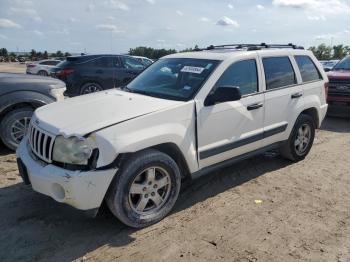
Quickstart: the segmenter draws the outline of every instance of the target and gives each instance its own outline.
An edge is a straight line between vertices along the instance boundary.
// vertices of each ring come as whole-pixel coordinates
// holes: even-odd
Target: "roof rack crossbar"
[[[206,48],[200,49],[195,49],[199,51],[205,50],[222,49],[247,49],[248,51],[251,50],[259,50],[263,48],[284,48],[301,49],[305,49],[301,46],[298,46],[291,43],[287,44],[270,44],[263,43],[259,44],[235,44],[215,45],[211,45]]]

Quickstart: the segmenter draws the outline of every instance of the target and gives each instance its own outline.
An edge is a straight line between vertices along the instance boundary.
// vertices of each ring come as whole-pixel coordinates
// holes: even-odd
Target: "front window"
[[[247,95],[252,94],[258,92],[258,79],[257,68],[255,58],[250,60],[246,60],[237,62],[232,65],[225,71],[216,84],[216,88],[219,88],[223,86],[230,86],[239,87],[242,95]]]
[[[338,63],[334,66],[333,70],[350,70],[350,56],[349,56],[345,58]]]
[[[187,101],[193,97],[203,85],[206,80],[216,67],[220,61],[213,60],[182,58],[169,58],[159,60],[153,64],[131,82],[126,88],[132,92],[168,99]]]

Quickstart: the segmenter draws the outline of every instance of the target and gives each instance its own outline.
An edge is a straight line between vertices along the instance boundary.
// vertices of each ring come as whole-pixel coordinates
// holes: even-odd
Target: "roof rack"
[[[209,50],[222,49],[246,49],[247,51],[251,51],[264,49],[275,48],[285,48],[300,49],[304,49],[304,47],[295,45],[291,43],[287,44],[270,44],[263,43],[259,44],[237,44],[217,45],[211,45],[206,48],[198,49],[200,48],[194,49],[197,51]]]

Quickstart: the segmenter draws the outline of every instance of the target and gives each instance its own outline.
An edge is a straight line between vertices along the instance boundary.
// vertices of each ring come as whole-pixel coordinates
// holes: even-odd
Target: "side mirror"
[[[331,71],[331,69],[329,68],[325,68],[324,71],[327,72]]]
[[[211,106],[220,103],[232,101],[237,101],[241,99],[241,93],[239,87],[233,86],[221,86],[217,88],[216,89],[216,90],[210,93],[205,100],[204,103],[205,106]]]

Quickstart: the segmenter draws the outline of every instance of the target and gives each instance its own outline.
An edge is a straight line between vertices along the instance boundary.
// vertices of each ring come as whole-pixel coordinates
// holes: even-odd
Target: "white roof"
[[[225,60],[237,56],[241,56],[245,54],[250,54],[253,52],[260,54],[265,54],[267,53],[271,55],[278,55],[301,54],[309,54],[312,52],[307,50],[302,49],[282,48],[272,48],[250,51],[243,49],[222,49],[218,48],[218,49],[200,51],[179,53],[173,54],[163,57],[164,58],[189,58],[200,59],[221,60]]]

